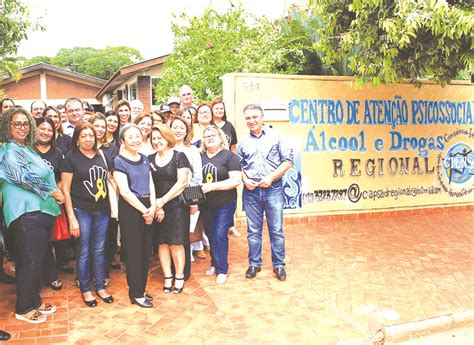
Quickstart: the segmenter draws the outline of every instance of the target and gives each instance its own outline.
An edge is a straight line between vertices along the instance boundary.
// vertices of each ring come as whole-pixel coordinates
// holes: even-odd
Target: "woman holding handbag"
[[[191,122],[189,122],[184,118],[178,116],[170,122],[170,127],[176,138],[176,144],[174,148],[177,151],[183,152],[186,156],[191,166],[191,173],[189,181],[189,186],[194,186],[200,184],[202,180],[202,164],[199,149],[191,143],[193,136]],[[204,251],[203,240],[203,234],[202,219],[200,218],[196,223],[196,227],[190,235],[190,248],[186,248],[190,261],[194,261],[193,251],[198,259],[206,259],[206,255]],[[192,205],[190,208],[191,217],[198,212],[198,205]],[[186,264],[190,266],[187,259]],[[186,266],[185,268],[185,274],[187,271]],[[182,111],[181,109],[178,113]]]

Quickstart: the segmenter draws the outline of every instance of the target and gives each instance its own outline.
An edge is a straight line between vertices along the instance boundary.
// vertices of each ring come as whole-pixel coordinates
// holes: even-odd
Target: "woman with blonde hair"
[[[213,125],[205,128],[203,132],[203,141],[201,157],[202,161],[203,183],[202,188],[207,197],[207,201],[200,206],[201,213],[203,217],[204,227],[206,234],[210,241],[211,247],[211,266],[206,273],[206,275],[216,274],[216,284],[222,284],[227,280],[228,266],[228,230],[233,221],[233,216],[236,209],[237,195],[237,187],[241,182],[241,166],[237,157],[234,153],[227,149],[227,140],[224,133],[217,126]]]

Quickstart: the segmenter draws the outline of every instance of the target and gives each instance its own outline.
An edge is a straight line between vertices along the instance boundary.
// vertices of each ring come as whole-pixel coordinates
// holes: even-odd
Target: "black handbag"
[[[197,185],[193,186],[187,186],[179,196],[179,199],[182,204],[190,206],[191,205],[198,205],[203,203],[206,202],[207,198],[200,185]]]

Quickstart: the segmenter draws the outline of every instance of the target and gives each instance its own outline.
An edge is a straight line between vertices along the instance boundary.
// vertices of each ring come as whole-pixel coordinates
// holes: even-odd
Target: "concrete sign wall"
[[[355,89],[352,78],[338,77],[320,77],[255,74],[229,74],[224,76],[224,95],[228,116],[236,127],[238,135],[242,136],[247,130],[242,114],[242,107],[249,103],[259,103],[264,107],[266,123],[284,132],[299,153],[296,167],[287,175],[287,207],[298,213],[316,213],[327,214],[449,205],[462,205],[474,203],[474,127],[474,85],[468,82],[457,82],[445,87],[429,84],[417,88],[410,84],[399,84]]]

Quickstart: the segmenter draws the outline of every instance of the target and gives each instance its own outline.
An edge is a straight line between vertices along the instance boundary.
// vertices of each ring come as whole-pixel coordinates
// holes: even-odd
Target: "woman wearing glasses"
[[[212,124],[212,110],[210,104],[206,103],[201,103],[197,109],[197,123],[194,124],[193,129],[194,134],[193,141],[193,145],[197,146],[198,148],[201,147],[202,141],[202,134],[204,129],[208,126]]]
[[[202,160],[202,167],[203,183],[202,188],[207,197],[207,202],[200,206],[201,213],[203,217],[204,227],[206,234],[210,241],[211,247],[211,266],[206,273],[206,275],[217,274],[216,281],[217,284],[223,284],[227,280],[228,264],[228,230],[233,221],[233,216],[236,209],[237,193],[236,187],[241,183],[241,165],[236,155],[227,149],[227,140],[224,133],[217,126],[213,125],[205,128],[203,134],[203,141],[201,158]]]
[[[58,204],[64,203],[64,197],[62,193],[57,187],[53,171],[48,166],[32,147],[36,136],[36,127],[32,117],[25,109],[13,109],[9,110],[0,117],[0,142],[4,143],[0,148],[0,170],[1,190],[3,197],[3,209],[7,228],[12,232],[15,245],[18,250],[15,257],[16,262],[17,296],[15,311],[15,319],[31,323],[41,323],[46,321],[46,315],[56,312],[55,306],[42,302],[40,294],[41,286],[41,276],[44,258],[47,250],[49,238],[56,218],[60,212]]]

